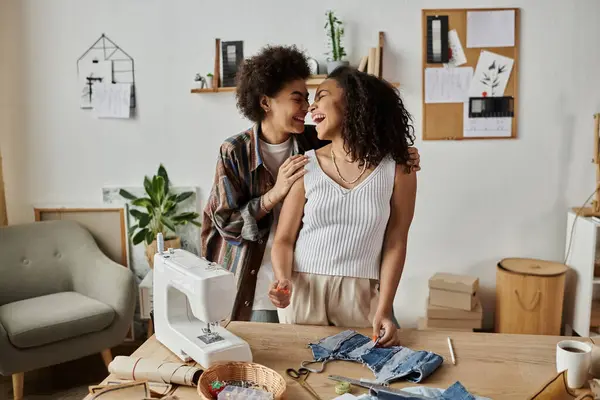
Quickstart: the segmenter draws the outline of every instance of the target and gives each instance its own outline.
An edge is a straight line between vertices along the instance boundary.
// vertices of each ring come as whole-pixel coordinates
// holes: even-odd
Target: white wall
[[[428,278],[437,270],[479,275],[486,309],[492,311],[496,261],[507,256],[528,256],[562,260],[567,208],[583,202],[594,188],[591,148],[593,113],[600,111],[600,45],[599,2],[593,0],[451,1],[390,0],[370,2],[373,11],[367,11],[365,1],[234,1],[236,13],[220,8],[224,3],[203,1],[115,0],[94,1],[88,0],[1,0],[2,43],[5,49],[0,56],[3,69],[10,66],[13,76],[2,74],[1,107],[2,149],[5,161],[9,214],[12,224],[32,219],[31,204],[48,203],[100,202],[103,185],[139,185],[144,174],[152,174],[162,161],[177,184],[200,186],[202,201],[210,188],[216,152],[221,141],[248,126],[236,110],[233,94],[193,95],[189,92],[195,73],[212,71],[215,36],[227,40],[244,40],[246,56],[268,43],[298,44],[322,61],[325,50],[324,13],[331,6],[347,24],[346,47],[354,64],[375,43],[378,30],[386,31],[385,78],[402,82],[402,92],[420,135],[421,120],[421,8],[522,6],[519,139],[508,141],[417,142],[422,158],[416,214],[411,232],[407,264],[397,298],[397,311],[402,324],[411,327],[424,312]],[[134,121],[96,120],[79,108],[76,60],[104,32],[135,58],[139,116]],[[485,317],[489,327],[494,314]]]

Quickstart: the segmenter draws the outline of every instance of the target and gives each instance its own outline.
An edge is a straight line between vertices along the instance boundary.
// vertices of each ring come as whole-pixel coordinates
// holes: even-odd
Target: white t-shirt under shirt
[[[261,265],[257,274],[257,281],[253,305],[253,310],[276,310],[276,308],[269,299],[268,294],[269,287],[274,280],[274,275],[271,260],[271,251],[280,211],[282,203],[278,203],[272,210],[274,221],[270,231]],[[270,144],[260,140],[259,143],[264,164],[272,175],[276,179],[280,166],[291,156],[293,148],[293,142],[291,136],[288,140],[280,144]]]

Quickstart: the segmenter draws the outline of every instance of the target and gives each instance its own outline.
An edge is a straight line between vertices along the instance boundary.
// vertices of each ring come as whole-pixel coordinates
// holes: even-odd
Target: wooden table
[[[444,357],[444,363],[427,379],[421,385],[442,388],[446,388],[458,380],[472,393],[494,399],[526,399],[534,393],[545,383],[556,375],[555,360],[555,345],[563,338],[554,336],[518,335],[483,333],[427,331],[406,330],[399,333],[401,344],[415,350],[429,350]],[[311,399],[308,393],[285,374],[287,368],[300,368],[300,361],[313,359],[307,344],[339,332],[342,328],[241,322],[231,322],[227,329],[246,340],[250,345],[253,353],[254,361],[278,371],[288,383],[287,399]],[[337,361],[328,364],[322,374],[312,373],[307,380],[324,400],[336,398],[334,388],[335,382],[326,378],[330,374],[358,378],[374,379],[374,375],[368,368],[357,363]],[[132,356],[174,361],[180,360],[152,336],[134,352]],[[181,400],[200,399],[195,387],[179,387],[175,393]],[[452,366],[447,340],[448,335],[452,338],[457,364]],[[392,387],[415,386],[412,382],[397,382]],[[367,392],[357,387],[354,394]],[[370,336],[370,329],[358,331]],[[106,380],[116,378],[110,375]]]

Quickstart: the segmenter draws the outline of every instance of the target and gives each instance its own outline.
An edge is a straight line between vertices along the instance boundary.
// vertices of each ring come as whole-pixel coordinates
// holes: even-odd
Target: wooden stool
[[[521,258],[507,258],[500,261],[497,266],[496,283],[496,307],[495,318],[496,332],[501,333],[554,335],[561,335],[561,329],[565,280],[565,275],[568,267],[563,264],[535,259]]]

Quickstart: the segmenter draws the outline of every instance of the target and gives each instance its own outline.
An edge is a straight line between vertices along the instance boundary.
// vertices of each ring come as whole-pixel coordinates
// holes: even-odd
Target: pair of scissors
[[[305,390],[309,392],[314,399],[318,400],[322,400],[320,396],[317,393],[306,381],[307,378],[310,373],[309,369],[304,368],[300,368],[296,370],[292,368],[288,368],[285,373],[291,378],[301,385]]]

